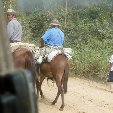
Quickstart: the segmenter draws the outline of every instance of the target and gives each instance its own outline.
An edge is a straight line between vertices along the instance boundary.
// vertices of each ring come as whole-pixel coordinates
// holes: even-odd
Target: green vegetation
[[[73,49],[73,53],[72,70],[72,75],[75,76],[83,77],[95,80],[104,81],[106,80],[108,61],[109,57],[113,54],[113,6],[111,3],[101,2],[103,3],[95,4],[90,6],[84,7],[79,6],[75,7],[75,6],[71,7],[71,6],[67,8],[67,13],[64,11],[66,11],[64,5],[52,9],[48,8],[47,10],[41,10],[37,9],[33,11],[31,11],[19,12],[22,14],[18,17],[22,24],[24,33],[23,38],[24,41],[31,42],[31,41],[37,45],[38,46],[40,42],[40,38],[45,31],[48,27],[52,18],[56,18],[60,21],[62,26],[61,27],[65,34],[65,47],[70,47]]]

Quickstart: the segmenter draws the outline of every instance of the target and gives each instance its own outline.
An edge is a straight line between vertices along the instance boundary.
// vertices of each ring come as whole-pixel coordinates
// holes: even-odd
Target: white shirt
[[[9,40],[13,40],[14,42],[14,40],[19,41],[21,41],[22,33],[22,27],[20,23],[15,19],[17,18],[14,18],[8,23],[7,28],[8,36]]]
[[[112,55],[109,60],[109,64],[110,62],[112,66],[111,65],[111,70],[109,71],[113,71],[113,55]]]

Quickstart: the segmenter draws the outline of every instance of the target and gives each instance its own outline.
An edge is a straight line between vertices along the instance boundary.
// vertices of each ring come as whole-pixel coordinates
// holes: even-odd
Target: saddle
[[[43,56],[41,54],[38,58],[37,60],[36,58],[36,63],[41,64],[43,62],[51,62],[57,55],[62,54],[63,54],[61,50],[57,51],[59,50],[55,50]]]
[[[44,50],[45,52],[44,48],[37,48],[39,49],[35,49],[35,62],[39,64],[41,64],[43,62],[51,62],[57,55],[61,54],[65,55],[68,59],[69,60],[73,59],[72,58],[72,49],[70,48],[63,48],[63,50],[54,50],[46,54],[44,54]]]

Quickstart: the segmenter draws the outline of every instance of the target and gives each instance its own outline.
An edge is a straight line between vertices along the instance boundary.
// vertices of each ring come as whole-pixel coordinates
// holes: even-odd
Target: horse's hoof
[[[56,102],[54,101],[50,104],[55,105]]]
[[[45,96],[43,95],[40,97],[43,99],[45,99]]]
[[[63,111],[63,108],[59,107],[61,108],[58,110]]]
[[[62,111],[63,111],[64,107],[63,105],[62,105],[59,110]]]

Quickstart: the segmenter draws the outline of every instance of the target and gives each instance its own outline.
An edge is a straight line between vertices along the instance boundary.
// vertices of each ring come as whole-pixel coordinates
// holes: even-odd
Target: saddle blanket
[[[18,47],[22,47],[26,48],[32,52],[34,51],[35,45],[33,44],[26,43],[20,42],[16,42],[14,43],[10,43],[11,51],[12,52],[14,52]]]
[[[35,48],[35,61],[36,61],[36,63],[41,64],[43,60],[43,59],[47,59],[48,62],[51,62],[54,59],[54,57],[56,57],[57,55],[62,54],[62,53],[65,54],[67,56],[68,60],[71,60],[72,59],[72,55],[73,53],[71,48],[63,48],[63,50],[55,50],[47,54],[45,56],[43,55],[42,50],[44,52],[44,48],[43,49],[41,47],[39,52],[39,48],[38,48],[37,49]],[[43,56],[44,56],[44,57]]]
[[[62,53],[66,55],[69,60],[73,59],[72,58],[72,49],[70,48],[63,48],[63,50],[57,50],[53,51],[47,55],[47,61],[50,62],[54,59],[53,58],[59,54],[63,54]]]

